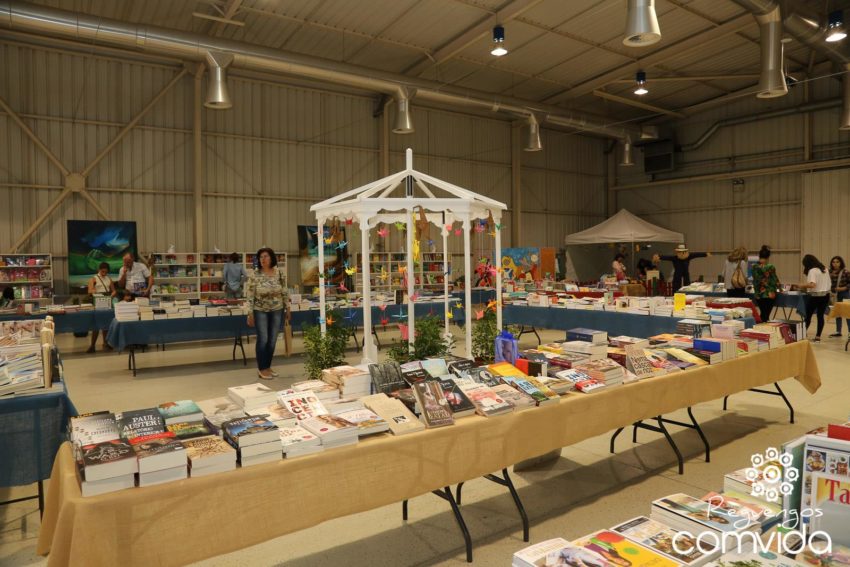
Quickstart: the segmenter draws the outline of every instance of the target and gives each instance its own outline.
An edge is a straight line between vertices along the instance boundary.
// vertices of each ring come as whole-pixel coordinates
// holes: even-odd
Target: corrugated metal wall
[[[837,170],[803,174],[803,219],[802,223],[803,233],[802,246],[804,253],[814,254],[822,263],[828,266],[831,258],[836,255],[841,256],[846,262],[850,261],[850,228],[842,219],[845,212],[850,211],[850,169]]]
[[[733,181],[697,180],[679,184],[665,184],[664,179],[769,167],[804,161],[807,124],[803,114],[788,116],[721,128],[699,149],[677,154],[677,167],[674,173],[657,175],[658,181],[651,187],[617,192],[617,205],[661,225],[684,233],[690,249],[719,251],[723,256],[729,250],[742,244],[755,253],[763,243],[770,245],[775,252],[772,258],[783,281],[794,282],[801,280],[800,256],[807,251],[809,231],[821,220],[836,216],[819,209],[813,212],[804,202],[804,183],[812,183],[814,193],[819,191],[819,174],[812,174],[817,181],[803,181],[809,176],[801,173],[770,174]],[[749,96],[673,124],[676,142],[683,145],[694,142],[718,120],[748,115],[806,102],[803,88],[798,86],[782,99],[759,99]],[[850,156],[850,134],[838,130],[840,107],[810,113],[811,159],[818,160]],[[810,101],[834,99],[840,92],[840,85],[835,79],[827,78],[811,82]],[[618,186],[650,181],[642,170],[642,155],[637,154],[635,168],[618,168]],[[692,276],[701,275],[713,281],[722,267],[723,257],[695,261],[692,266]],[[832,243],[839,248],[829,254],[850,254],[847,237]]]
[[[294,254],[297,249],[296,224],[314,224],[309,205],[381,176],[381,118],[375,116],[376,98],[297,87],[232,76],[229,81],[234,107],[227,111],[203,110],[204,236],[206,249],[253,250],[263,244]],[[133,117],[181,71],[176,67],[67,52],[0,41],[0,94],[70,171],[80,171],[98,155]],[[90,172],[88,188],[112,219],[137,221],[141,251],[163,251],[173,243],[179,251],[193,249],[193,79],[189,74],[178,81],[127,136]],[[523,217],[522,245],[560,246],[566,233],[589,226],[603,217],[605,194],[603,140],[543,130],[544,152],[523,155],[522,191]],[[509,121],[414,106],[415,134],[404,136],[390,134],[390,172],[403,167],[404,148],[414,148],[416,168],[511,205],[511,125]],[[0,253],[7,250],[60,193],[65,183],[60,172],[9,118],[0,111]],[[21,249],[25,252],[50,252],[56,256],[57,290],[65,291],[66,220],[97,218],[95,210],[78,195],[70,196]],[[474,252],[492,250],[492,237],[475,235]],[[503,243],[509,247],[511,212],[504,217]],[[462,238],[453,237],[450,252],[462,252]],[[349,235],[354,253],[359,249],[359,233]],[[288,275],[298,281],[294,262]]]

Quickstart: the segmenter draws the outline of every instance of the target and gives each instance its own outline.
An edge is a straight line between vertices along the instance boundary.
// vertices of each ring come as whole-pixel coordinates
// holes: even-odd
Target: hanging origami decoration
[[[329,237],[331,236],[324,238],[324,241],[326,245],[329,245],[333,243],[333,237]]]
[[[446,318],[449,319],[453,319],[453,314],[452,310],[447,310],[446,314]]]
[[[330,277],[334,275],[336,271],[336,267],[334,266],[330,266],[332,267],[327,268],[327,271]]]
[[[386,305],[384,304],[380,305],[378,307],[381,312],[385,312],[386,308]]]
[[[336,245],[337,250],[341,250],[345,248],[347,245],[347,241],[341,241]]]
[[[451,224],[446,224],[445,227],[447,232],[451,232],[453,227],[453,223]]]
[[[382,326],[386,326],[389,322],[389,319],[385,317],[382,317],[380,320]]]
[[[381,281],[382,282],[386,282],[389,276],[384,266],[383,267],[382,265],[381,270],[379,277]]]
[[[354,267],[347,268],[346,267],[345,272],[348,276],[352,276],[357,273],[357,269],[356,266]]]
[[[477,221],[474,225],[474,231],[477,233],[482,233],[486,230],[486,226],[484,221]]]
[[[430,239],[430,223],[427,219],[424,208],[420,206],[418,213],[419,218],[415,220],[416,236],[416,240],[422,241],[423,239],[427,241]]]
[[[353,218],[349,218],[345,219],[345,225],[349,226],[353,224]]]
[[[462,234],[462,229],[460,228],[456,229],[454,231],[455,236],[461,236]]]
[[[396,221],[394,224],[396,229],[400,231],[404,231],[406,226],[406,224],[404,222],[400,221]]]
[[[475,311],[476,319],[478,320],[482,319],[484,317],[485,311],[483,310],[479,311],[477,310]]]
[[[417,292],[413,292],[415,293],[409,297],[409,301],[412,302],[414,302],[420,297],[418,293]]]
[[[349,291],[344,282],[340,282],[339,286],[338,284],[338,289],[343,292],[347,292]]]
[[[377,234],[382,238],[386,238],[388,236],[389,232],[389,228],[385,227],[380,228],[377,230]]]
[[[413,256],[414,262],[418,262],[420,258],[420,241],[417,239],[413,241]]]
[[[329,224],[330,234],[332,241],[341,241],[343,237],[343,232],[340,220],[335,216]]]
[[[332,316],[333,315],[328,314],[326,318],[326,324],[329,325],[334,325],[332,324],[336,321],[335,320]]]

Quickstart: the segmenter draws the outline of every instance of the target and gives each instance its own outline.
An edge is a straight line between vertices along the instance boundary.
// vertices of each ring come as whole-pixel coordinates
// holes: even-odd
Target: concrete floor
[[[730,411],[722,412],[720,399],[693,408],[712,446],[712,463],[704,463],[701,444],[694,431],[682,430],[673,435],[687,460],[683,477],[677,474],[675,456],[659,434],[640,432],[637,445],[625,433],[618,440],[618,453],[608,454],[608,434],[562,449],[561,457],[512,475],[530,518],[532,543],[554,537],[575,538],[650,511],[650,501],[670,493],[684,492],[697,496],[722,488],[723,473],[749,465],[749,455],[792,439],[822,424],[847,420],[850,408],[850,354],[843,352],[844,339],[828,339],[814,346],[824,383],[817,395],[809,395],[793,378],[781,384],[797,410],[795,425],[788,424],[788,413],[779,398],[745,392],[730,398]],[[233,553],[194,564],[203,567],[288,565],[299,567],[324,565],[369,566],[466,565],[462,538],[446,503],[430,494],[411,500],[409,522],[402,522],[400,503],[336,520]],[[166,352],[149,352],[138,356],[139,374],[135,379],[127,369],[127,356],[103,352],[86,356],[87,340],[60,335],[70,395],[81,413],[103,409],[118,411],[151,406],[168,400],[209,398],[224,395],[225,387],[255,381],[256,370],[230,360],[232,346],[219,342],[169,347]],[[524,547],[520,520],[506,489],[480,478],[465,484],[462,510],[473,539],[476,565],[507,565],[515,551]],[[44,565],[47,560],[34,554],[40,524],[36,500],[0,507],[0,566]],[[295,357],[276,361],[282,377],[269,384],[282,389],[302,377],[302,359]],[[0,491],[0,501],[35,493],[35,486]],[[545,332],[544,341],[561,339],[563,333]],[[520,343],[531,346],[535,339],[527,334]],[[351,349],[348,360],[358,362],[360,357]],[[397,333],[389,333],[381,339],[389,343]],[[253,344],[245,348],[252,359]],[[302,348],[296,336],[295,352]]]

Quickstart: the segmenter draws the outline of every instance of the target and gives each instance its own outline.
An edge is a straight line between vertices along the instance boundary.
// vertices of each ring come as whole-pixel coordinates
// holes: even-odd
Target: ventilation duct
[[[661,33],[655,9],[655,0],[628,0],[626,28],[625,36],[623,40],[623,44],[630,47],[645,47],[656,43],[661,40]]]
[[[407,90],[403,89],[401,93],[396,98],[396,115],[393,129],[393,133],[400,134],[408,134],[414,132],[410,104],[410,97]]]
[[[839,127],[840,130],[850,130],[850,65],[845,67],[845,73],[842,79],[842,92],[841,101],[842,109]]]
[[[777,5],[766,14],[754,16],[759,24],[761,55],[761,72],[757,96],[759,98],[772,98],[786,95],[788,91],[783,68],[783,49],[782,38],[783,28],[780,7]]]
[[[233,55],[228,53],[214,52],[207,52],[206,59],[209,70],[209,82],[207,94],[204,106],[213,109],[228,109],[232,107],[232,102],[230,97],[226,80],[226,69],[233,61]]]
[[[633,147],[631,139],[628,138],[622,141],[622,158],[619,166],[634,166],[633,151]]]
[[[495,97],[491,94],[464,88],[449,86],[425,79],[415,78],[307,55],[291,53],[267,47],[156,26],[140,25],[13,0],[0,0],[0,27],[52,37],[61,37],[80,42],[89,48],[93,45],[100,44],[194,61],[204,61],[208,52],[227,53],[233,57],[231,67],[269,73],[288,74],[389,95],[399,100],[408,99],[405,108],[409,111],[409,99],[406,93],[415,91],[417,99],[441,102],[454,106],[466,105],[495,112],[504,112],[524,118],[533,113],[546,117],[546,122],[576,129],[581,132],[619,139],[640,138],[640,129],[633,125],[611,126],[602,118],[565,111],[562,107],[507,97]],[[643,1],[636,3],[651,6],[652,2]]]
[[[531,152],[541,151],[543,148],[541,140],[540,129],[539,123],[535,115],[533,113],[528,116],[527,123],[528,137],[527,142],[524,148],[524,151]]]

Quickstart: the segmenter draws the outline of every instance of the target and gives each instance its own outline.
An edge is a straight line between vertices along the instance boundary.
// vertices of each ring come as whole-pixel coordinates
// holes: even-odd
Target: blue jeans
[[[268,312],[254,310],[254,321],[257,333],[256,342],[256,357],[259,370],[265,370],[270,368],[272,361],[278,336],[282,326],[284,310],[279,310]]]
[[[838,292],[837,295],[836,302],[840,302],[846,299],[850,298],[850,290],[846,291]],[[836,318],[836,333],[841,335],[842,331],[842,318]],[[848,319],[848,332],[850,332],[850,319]]]

